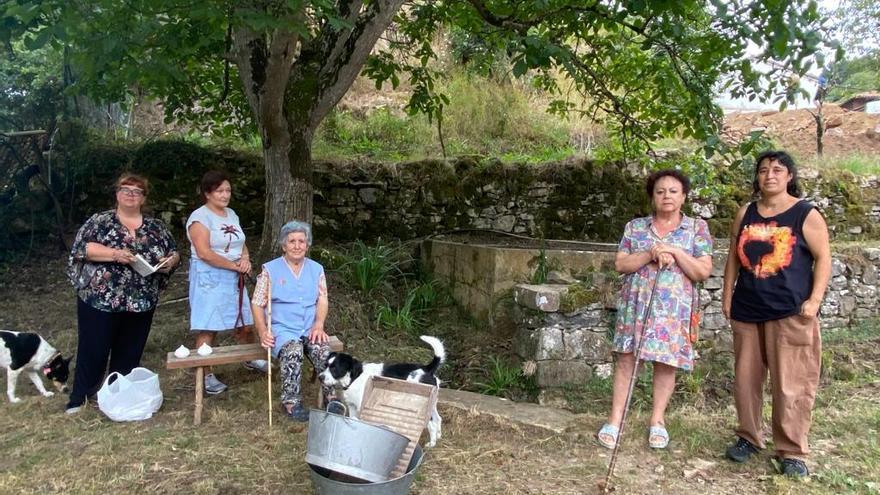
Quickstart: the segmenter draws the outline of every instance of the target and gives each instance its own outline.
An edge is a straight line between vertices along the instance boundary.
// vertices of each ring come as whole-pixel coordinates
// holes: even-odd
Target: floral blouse
[[[111,248],[127,250],[134,254],[139,254],[154,266],[161,259],[177,251],[175,241],[162,221],[144,214],[142,224],[132,237],[127,228],[121,224],[114,209],[95,214],[80,227],[72,247],[68,264],[68,276],[82,301],[99,310],[109,312],[144,312],[153,309],[157,304],[160,290],[167,285],[170,274],[157,272],[144,278],[128,265],[112,262],[91,262],[86,259],[86,247],[89,242],[95,242]]]
[[[644,332],[645,341],[641,355],[641,360],[658,362],[685,370],[692,370],[694,353],[689,338],[691,314],[696,286],[676,264],[658,274],[656,264],[650,263],[625,276],[619,299],[616,327],[612,348],[615,352],[624,353],[634,352],[636,337],[647,322]],[[657,235],[652,227],[652,217],[637,218],[627,224],[617,251],[629,254],[647,251],[656,243],[660,242],[681,248],[696,258],[712,254],[713,242],[707,223],[703,220],[684,216],[679,226],[661,239]],[[646,308],[651,298],[651,291],[656,279],[656,288],[649,313]]]

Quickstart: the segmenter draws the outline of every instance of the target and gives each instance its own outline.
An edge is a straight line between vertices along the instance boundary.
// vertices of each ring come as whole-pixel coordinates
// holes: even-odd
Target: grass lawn
[[[312,488],[304,458],[306,427],[277,418],[271,430],[266,421],[266,384],[264,376],[239,366],[222,366],[215,371],[231,387],[225,394],[207,398],[201,427],[192,426],[193,372],[163,370],[164,355],[182,343],[189,343],[186,301],[160,305],[142,364],[159,372],[166,402],[154,418],[138,423],[113,423],[92,407],[73,417],[62,414],[66,397],[41,398],[25,377],[18,384],[19,405],[0,398],[0,494],[39,493],[166,493],[171,494],[310,493]],[[790,481],[773,474],[769,451],[743,466],[730,463],[721,457],[732,436],[735,415],[731,399],[723,393],[724,371],[707,369],[681,380],[667,419],[672,440],[669,450],[654,453],[645,444],[649,388],[640,386],[618,463],[617,493],[711,494],[769,493],[773,494],[880,493],[880,324],[868,322],[856,330],[826,335],[824,379],[817,402],[811,439],[814,453],[810,463],[816,474],[806,481]],[[608,407],[607,384],[592,382],[571,393],[580,397],[578,420],[561,436],[469,411],[442,408],[444,434],[437,447],[427,451],[412,494],[566,494],[597,493],[597,484],[603,477],[611,453],[597,446],[592,438]],[[0,285],[0,328],[38,331],[66,354],[76,348],[74,295],[64,275],[61,257],[41,264],[25,264],[2,274]],[[363,298],[337,283],[329,326],[356,355],[369,358],[426,359],[431,353],[414,335],[374,331]],[[489,365],[479,357],[502,349],[489,343],[486,332],[451,312],[433,313],[425,333],[440,335],[448,344],[453,385],[467,383],[465,369],[475,374]],[[178,273],[163,298],[166,302],[186,295],[186,278]],[[312,383],[305,386],[307,397],[315,397]]]

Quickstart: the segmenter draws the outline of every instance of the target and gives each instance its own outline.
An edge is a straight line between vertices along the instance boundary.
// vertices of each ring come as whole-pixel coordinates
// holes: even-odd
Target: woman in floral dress
[[[649,445],[654,448],[665,448],[669,441],[664,418],[666,408],[674,388],[676,369],[692,371],[694,353],[690,338],[690,325],[695,297],[696,283],[707,279],[711,271],[712,240],[706,221],[685,216],[681,211],[690,189],[689,178],[675,170],[661,170],[647,177],[646,191],[651,198],[654,215],[632,220],[626,226],[615,261],[615,269],[625,277],[620,296],[613,349],[617,356],[613,387],[612,407],[606,422],[596,436],[600,444],[613,449],[617,441],[630,379],[635,363],[635,350],[641,335],[645,338],[640,359],[653,362],[653,406],[648,435]],[[651,307],[646,311],[655,282],[656,286]]]
[[[97,392],[109,364],[109,371],[125,375],[139,365],[150,329],[160,290],[166,286],[170,274],[180,262],[173,237],[161,221],[142,212],[148,191],[148,182],[143,176],[125,172],[115,183],[116,204],[113,209],[94,214],[79,229],[69,257],[68,275],[77,292],[78,344],[73,388],[65,411],[70,414],[80,411],[87,399]],[[130,267],[137,254],[153,265],[165,262],[159,271],[145,277]]]

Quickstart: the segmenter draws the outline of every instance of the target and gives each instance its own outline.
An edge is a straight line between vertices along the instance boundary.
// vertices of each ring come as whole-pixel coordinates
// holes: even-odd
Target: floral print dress
[[[158,272],[144,278],[128,265],[111,262],[90,262],[86,260],[86,247],[89,242],[99,243],[111,248],[127,250],[134,254],[139,254],[151,264],[156,265],[160,259],[177,251],[175,241],[162,221],[144,214],[142,224],[132,236],[127,228],[121,224],[114,209],[95,214],[80,227],[72,247],[68,264],[68,276],[76,289],[78,297],[93,308],[108,312],[146,312],[156,307],[160,292],[167,284],[170,274]]]
[[[689,328],[695,285],[676,264],[658,274],[656,263],[650,263],[625,276],[619,299],[616,327],[613,342],[613,351],[620,353],[633,353],[637,338],[645,324],[645,340],[641,360],[658,362],[688,371],[693,369],[693,349],[689,339]],[[630,254],[650,250],[655,243],[663,243],[681,248],[696,258],[712,254],[713,243],[707,223],[703,220],[684,216],[679,226],[661,239],[652,228],[653,217],[636,218],[627,224],[618,251]],[[655,278],[657,284],[651,308],[646,317],[646,310]]]

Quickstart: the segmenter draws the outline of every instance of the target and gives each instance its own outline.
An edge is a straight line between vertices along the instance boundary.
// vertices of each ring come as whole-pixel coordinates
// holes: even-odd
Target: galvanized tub
[[[387,481],[392,470],[396,465],[408,443],[408,438],[391,430],[339,415],[313,409],[310,412],[306,458],[307,463],[359,480],[370,482],[382,482]]]
[[[337,475],[326,469],[312,465],[310,465],[310,475],[317,495],[407,495],[414,480],[417,470],[423,458],[423,452],[421,447],[416,445],[407,470],[403,476],[383,482],[373,483],[354,483],[333,479]]]

